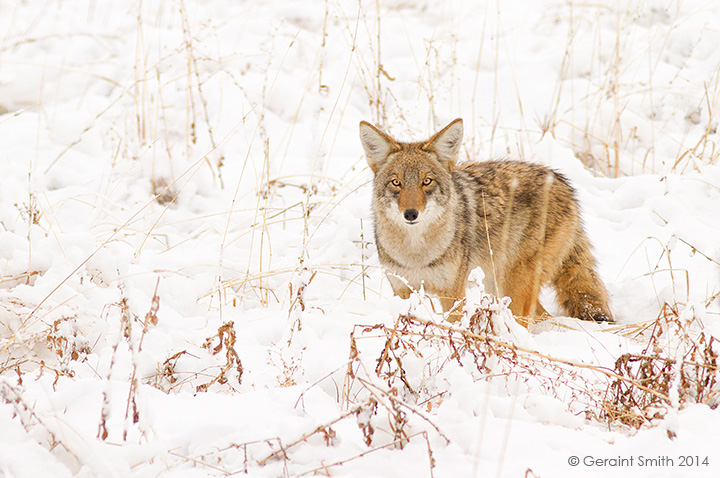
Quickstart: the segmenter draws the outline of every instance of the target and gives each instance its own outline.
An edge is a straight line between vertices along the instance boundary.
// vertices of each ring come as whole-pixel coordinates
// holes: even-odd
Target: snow
[[[560,1],[275,1],[183,0],[177,2],[68,0],[0,2],[0,476],[18,478],[44,476],[351,476],[554,476],[711,477],[720,473],[718,388],[696,401],[683,399],[680,361],[694,350],[718,354],[720,334],[720,172],[718,142],[720,4],[710,0]],[[457,117],[464,117],[463,161],[510,157],[543,163],[562,172],[574,183],[618,324],[594,324],[563,317],[532,324],[515,322],[504,301],[484,294],[479,274],[467,292],[471,301],[461,324],[446,323],[421,293],[405,301],[394,296],[377,260],[370,211],[371,179],[357,134],[359,120],[376,123],[400,139],[423,139]],[[604,417],[602,406],[621,355],[647,353],[674,360],[668,402],[638,428]],[[672,465],[640,466],[640,458],[672,457]],[[540,296],[550,313],[559,313],[550,289]],[[699,457],[700,464],[681,466],[681,457]],[[475,354],[462,343],[480,336]],[[486,322],[469,320],[479,306]],[[154,296],[160,302],[153,325]]]

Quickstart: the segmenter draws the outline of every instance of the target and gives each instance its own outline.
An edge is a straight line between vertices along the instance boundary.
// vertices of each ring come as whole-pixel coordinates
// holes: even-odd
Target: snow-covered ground
[[[720,137],[717,130],[720,95],[720,3],[714,0],[381,1],[89,0],[0,1],[0,477],[308,476],[395,477],[720,476],[720,418],[715,368],[720,328]],[[466,320],[454,330],[419,296],[403,301],[393,297],[376,257],[369,209],[372,177],[358,140],[358,121],[369,120],[401,139],[423,139],[458,116],[466,120],[462,159],[521,158],[558,168],[575,183],[618,324],[600,325],[559,317],[523,328],[475,287],[471,310],[494,307],[489,338]],[[664,376],[641,383],[615,362],[625,356],[649,367],[665,364]],[[551,290],[542,292],[547,310],[558,313]]]

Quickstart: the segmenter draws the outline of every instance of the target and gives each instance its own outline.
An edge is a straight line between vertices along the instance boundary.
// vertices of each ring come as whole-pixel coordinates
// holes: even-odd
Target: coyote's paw
[[[606,313],[601,311],[596,310],[594,311],[586,311],[581,314],[580,315],[579,319],[584,320],[599,322],[614,322],[613,317]]]

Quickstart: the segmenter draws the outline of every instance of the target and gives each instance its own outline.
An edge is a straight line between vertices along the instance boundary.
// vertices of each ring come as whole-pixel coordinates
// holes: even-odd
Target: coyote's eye
[[[433,179],[428,177],[423,180],[423,185],[425,186],[429,186],[433,181]]]
[[[398,187],[399,188],[401,186],[401,182],[397,179],[393,179],[392,181],[391,179],[391,183],[394,187]]]

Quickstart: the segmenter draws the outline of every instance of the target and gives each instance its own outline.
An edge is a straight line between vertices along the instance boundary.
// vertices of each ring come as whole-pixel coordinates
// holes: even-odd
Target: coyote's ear
[[[391,137],[384,133],[365,121],[361,121],[359,126],[361,142],[366,155],[368,163],[374,174],[376,173],[389,154],[400,149],[396,141]]]
[[[458,159],[458,153],[460,149],[463,135],[463,126],[462,119],[457,118],[423,144],[422,149],[426,151],[434,151],[437,155],[439,160],[445,164],[451,170]]]

